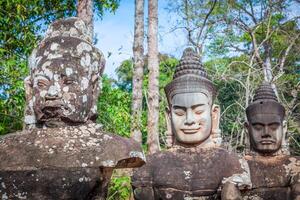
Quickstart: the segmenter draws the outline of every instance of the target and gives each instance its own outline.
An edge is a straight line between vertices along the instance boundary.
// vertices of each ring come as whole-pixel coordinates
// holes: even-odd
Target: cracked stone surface
[[[170,151],[162,152],[147,156],[147,164],[139,168],[134,170],[132,182],[136,199],[176,199],[219,199],[220,195],[218,190],[221,185],[224,178],[228,178],[235,174],[235,175],[244,173],[244,171],[240,165],[238,157],[234,154],[230,153],[226,150],[221,148],[201,148],[191,149],[183,148]]]
[[[114,168],[126,168],[139,167],[145,163],[144,154],[139,144],[130,139],[123,138],[117,135],[103,132],[100,125],[95,123],[97,116],[97,101],[101,87],[101,78],[105,63],[103,54],[91,44],[86,34],[86,27],[83,21],[78,18],[69,18],[54,22],[49,27],[45,37],[33,52],[29,60],[31,74],[25,79],[26,103],[24,122],[26,126],[24,130],[15,133],[0,137],[0,199],[11,199],[49,200],[66,199],[105,199],[109,182]]]
[[[0,169],[5,170],[12,170],[16,171],[26,169],[47,168],[51,167],[62,168],[101,167],[134,167],[142,165],[145,160],[138,144],[132,140],[123,138],[117,135],[105,133],[101,131],[100,126],[94,123],[88,124],[79,126],[58,128],[36,129],[29,131],[25,131],[12,134],[0,138]]]
[[[297,183],[300,184],[300,161],[299,157],[295,156],[289,156],[285,155],[269,157],[263,156],[251,156],[249,155],[245,157],[249,165],[252,185],[252,190],[246,191],[243,192],[243,198],[247,200],[254,200],[258,199],[269,200],[285,200],[292,199],[290,195],[290,186]]]

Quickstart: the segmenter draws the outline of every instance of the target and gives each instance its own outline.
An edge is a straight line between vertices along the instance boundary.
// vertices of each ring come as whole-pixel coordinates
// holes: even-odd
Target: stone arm
[[[252,187],[251,179],[250,176],[249,167],[246,161],[242,158],[238,158],[237,155],[229,153],[227,160],[230,161],[227,165],[227,169],[231,171],[227,171],[227,177],[229,178],[224,178],[222,182],[222,186],[221,199],[224,200],[242,200],[242,196],[240,190],[248,189]]]
[[[154,197],[154,191],[152,187],[150,186],[141,186],[136,188],[134,187],[133,186],[134,199],[137,200],[152,200],[156,199]]]
[[[291,181],[291,199],[294,200],[300,200],[300,157],[296,156],[290,159],[294,161],[292,166],[291,169],[292,178]]]
[[[295,184],[291,187],[291,191],[292,199],[295,200],[300,200],[300,183],[299,182]]]
[[[154,190],[152,186],[152,179],[151,172],[151,168],[149,163],[148,163],[140,168],[134,170],[133,172],[132,181],[132,185],[134,197],[135,200],[154,200],[155,198],[154,194]]]
[[[221,195],[221,199],[224,200],[242,200],[241,192],[240,192],[238,188],[234,183],[228,182],[223,186],[223,187]]]

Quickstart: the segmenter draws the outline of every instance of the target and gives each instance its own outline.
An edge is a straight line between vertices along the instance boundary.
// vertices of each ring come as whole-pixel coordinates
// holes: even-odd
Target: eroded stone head
[[[213,101],[216,95],[216,91],[212,83],[208,78],[208,76],[202,65],[198,56],[192,48],[187,48],[184,52],[179,64],[176,69],[172,82],[165,87],[165,91],[169,105],[169,113],[173,134],[177,143],[181,145],[192,145],[203,144],[208,142],[212,142],[212,137],[218,132],[220,111],[219,106],[213,105]]]
[[[84,28],[85,24],[78,18],[71,18],[64,20],[60,20],[54,23],[50,26],[46,36],[32,54],[30,60],[30,65],[31,71],[30,75],[26,80],[27,107],[25,115],[25,122],[27,125],[31,124],[44,125],[51,127],[64,126],[65,124],[74,125],[87,122],[89,120],[95,121],[97,114],[97,110],[96,103],[100,88],[99,83],[104,67],[104,58],[101,52],[99,51],[88,41],[84,39]]]
[[[246,123],[246,127],[248,131],[249,138],[250,144],[250,149],[255,152],[262,154],[271,154],[275,153],[280,150],[281,146],[285,141],[285,134],[284,123],[285,109],[278,101],[274,91],[269,83],[263,82],[256,91],[252,103],[247,107],[246,112],[248,122]]]

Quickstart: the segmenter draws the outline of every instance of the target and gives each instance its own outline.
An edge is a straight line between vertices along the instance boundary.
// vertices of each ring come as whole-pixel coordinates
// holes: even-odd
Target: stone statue
[[[134,189],[135,199],[151,200],[154,199],[217,199],[221,196],[219,191],[223,181],[245,186],[248,178],[247,172],[241,165],[240,161],[236,155],[231,153],[220,147],[220,137],[219,124],[220,110],[219,106],[213,104],[216,93],[213,83],[209,80],[207,74],[201,64],[198,56],[191,48],[187,48],[184,52],[179,64],[176,68],[173,81],[165,87],[165,91],[167,98],[169,107],[168,111],[172,133],[172,147],[166,151],[156,153],[147,157],[147,164],[140,168],[134,171],[132,184]],[[239,190],[235,191],[239,194]]]
[[[114,168],[137,167],[145,163],[141,147],[134,141],[101,131],[101,126],[95,123],[97,116],[96,102],[98,97],[101,76],[104,68],[104,56],[86,38],[86,26],[80,18],[67,18],[69,19],[55,21],[49,28],[46,35],[32,55],[29,63],[31,70],[30,76],[25,80],[26,92],[25,130],[4,136],[0,138],[0,196],[3,200],[8,199],[91,199],[105,199],[108,183]]]
[[[276,96],[270,84],[264,81],[256,91],[252,103],[247,107],[246,112],[248,122],[246,122],[246,127],[248,131],[248,139],[250,143],[250,148],[246,154],[245,157],[249,165],[252,185],[252,189],[243,192],[244,199],[284,200],[293,199],[300,199],[300,161],[298,156],[289,156],[288,147],[286,140],[286,124],[284,120],[285,114],[285,109],[278,101]]]

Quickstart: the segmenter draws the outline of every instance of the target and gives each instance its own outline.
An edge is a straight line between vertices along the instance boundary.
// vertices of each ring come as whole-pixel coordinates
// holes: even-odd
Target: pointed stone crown
[[[169,105],[172,98],[175,94],[184,93],[204,93],[213,101],[216,95],[216,90],[211,80],[209,80],[207,73],[203,67],[202,63],[200,62],[200,58],[192,48],[188,48],[184,50],[184,51],[181,59],[179,63],[176,67],[176,69],[173,77],[173,81],[166,85],[165,90],[166,95],[168,99]]]
[[[276,95],[270,83],[266,82],[263,82],[257,89],[253,98],[253,102],[246,108],[246,112],[248,120],[254,115],[259,114],[277,114],[283,119],[285,115],[285,108],[279,103]]]
[[[260,101],[274,101],[278,102],[278,100],[276,96],[274,91],[271,86],[268,82],[263,82],[255,92],[254,99],[253,97],[253,102]]]
[[[174,79],[176,79],[178,77],[189,74],[199,76],[208,79],[208,77],[207,73],[204,69],[201,62],[199,57],[196,53],[192,48],[188,48],[184,50],[182,57],[179,64],[176,68],[173,78]]]

